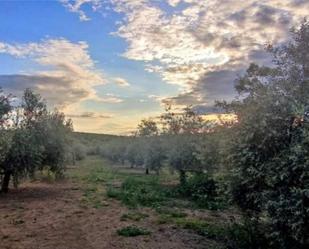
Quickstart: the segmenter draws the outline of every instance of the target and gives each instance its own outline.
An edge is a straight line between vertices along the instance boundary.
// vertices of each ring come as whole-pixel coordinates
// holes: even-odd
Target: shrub
[[[112,187],[110,187],[108,188],[106,193],[107,197],[113,198],[121,200],[122,195],[121,191],[116,189]]]
[[[243,224],[234,223],[228,226],[226,230],[226,244],[229,249],[263,249],[267,248],[269,249],[273,248],[268,240],[265,235],[267,228],[259,226],[253,222],[247,219]]]
[[[201,173],[199,174],[195,174],[191,177],[189,177],[185,185],[179,187],[179,193],[184,196],[188,197],[194,201],[199,207],[212,209],[216,209],[220,208],[224,206],[221,202],[218,194],[218,182],[211,178],[206,174]]]

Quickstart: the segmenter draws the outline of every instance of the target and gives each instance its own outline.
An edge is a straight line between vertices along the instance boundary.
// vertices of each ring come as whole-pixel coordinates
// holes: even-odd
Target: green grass
[[[189,229],[194,231],[200,235],[204,236],[211,239],[222,240],[225,238],[227,233],[226,228],[223,227],[215,224],[211,224],[205,221],[197,219],[193,219],[191,218],[189,219],[178,219],[176,220],[176,224],[180,227],[185,229]]]
[[[81,189],[85,192],[82,200],[83,204],[92,206],[98,208],[102,207],[101,203],[105,197],[116,198],[129,207],[134,208],[141,206],[145,206],[154,207],[167,200],[167,187],[162,184],[166,181],[170,182],[173,177],[168,171],[163,171],[162,176],[150,175],[145,175],[144,170],[142,169],[134,169],[126,168],[121,165],[111,165],[109,161],[95,156],[88,156],[85,160],[79,161],[76,166],[69,169],[67,173],[67,176],[77,183],[82,185]]]
[[[69,169],[67,175],[79,184],[84,192],[84,197],[81,204],[99,208],[103,207],[105,202],[104,197],[113,198],[117,199],[130,208],[135,208],[142,206],[157,208],[164,207],[201,208],[196,203],[189,198],[181,196],[177,188],[178,176],[170,172],[167,168],[163,168],[159,176],[152,174],[146,176],[143,169],[132,169],[121,165],[113,164],[109,161],[98,156],[89,156],[85,159],[77,162],[76,166]]]
[[[157,178],[137,178],[131,176],[124,180],[124,181],[119,189],[113,188],[112,187],[108,188],[107,195],[109,197],[115,198],[119,200],[124,204],[131,208],[135,208],[139,206],[156,207],[163,205],[168,199],[168,191],[167,187],[161,185]]]
[[[148,217],[149,217],[149,215],[144,213],[138,212],[128,212],[130,213],[123,214],[121,217],[121,221],[126,221],[130,220],[135,221],[139,221],[144,219]]]
[[[150,235],[151,233],[151,232],[143,228],[141,228],[134,226],[128,226],[121,229],[117,230],[117,234],[121,236],[128,237],[132,237],[144,235]]]
[[[175,194],[175,185],[171,184],[176,181],[177,176],[173,175],[167,170],[163,170],[163,174],[159,176],[153,175],[145,175],[143,169],[132,169],[117,165],[111,165],[110,162],[99,157],[93,156],[89,156],[84,160],[80,161],[76,166],[70,169],[67,174],[72,179],[78,183],[80,189],[84,192],[82,202],[85,205],[97,208],[103,208],[108,200],[107,198],[113,198],[117,199],[130,208],[137,208],[143,206],[154,208],[158,215],[157,223],[161,224],[166,223],[170,223],[184,229],[188,229],[208,238],[216,240],[226,240],[227,229],[221,225],[206,222],[202,220],[189,218],[187,214],[180,209],[190,209],[194,208],[193,202],[185,198],[181,198]],[[129,226],[117,231],[118,235],[125,236],[149,235],[149,232],[134,226]],[[121,221],[139,221],[148,217],[146,214],[131,210],[131,211],[121,216]]]
[[[167,216],[173,218],[182,218],[187,217],[187,214],[185,212],[181,212],[181,211],[170,208],[162,207],[158,207],[156,210],[159,214]]]

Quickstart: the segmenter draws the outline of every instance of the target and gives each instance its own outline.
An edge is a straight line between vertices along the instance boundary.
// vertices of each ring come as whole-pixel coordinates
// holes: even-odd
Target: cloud
[[[102,1],[103,0],[59,0],[63,5],[66,8],[71,12],[76,13],[78,14],[80,21],[89,21],[90,19],[82,9],[83,6],[89,4],[87,5],[91,5],[93,10],[96,10],[101,7]]]
[[[298,25],[301,20],[308,15],[309,0],[249,0],[245,1],[227,0],[213,0],[209,1],[195,0],[166,0],[164,5],[163,1],[149,0],[101,0],[101,6],[112,4],[113,10],[123,15],[123,19],[117,23],[117,30],[112,34],[123,39],[127,42],[127,50],[121,55],[127,59],[145,62],[145,71],[158,74],[166,83],[176,85],[180,91],[172,97],[153,96],[149,99],[164,102],[171,102],[177,105],[193,104],[201,112],[213,112],[213,101],[222,99],[231,100],[235,94],[234,89],[234,79],[243,72],[250,62],[255,62],[261,64],[271,64],[270,56],[263,51],[266,44],[273,43],[283,43],[289,38],[289,31],[292,26]],[[74,1],[77,10],[81,10],[80,0]],[[170,8],[165,8],[167,3]]]
[[[112,94],[105,94],[104,96],[93,100],[96,100],[94,101],[101,103],[105,103],[114,104],[123,102],[123,99],[119,98],[119,97]]]
[[[173,6],[174,7],[175,7],[182,1],[180,0],[168,0],[169,5]]]
[[[113,78],[112,81],[118,85],[122,87],[126,87],[130,86],[129,82],[125,79],[118,77],[117,78]]]
[[[71,87],[72,82],[64,77],[51,76],[45,75],[21,75],[17,74],[15,75],[0,75],[0,86],[18,96],[22,95],[23,90],[26,88],[30,88],[36,91],[41,93],[44,98],[48,100],[48,103],[52,106],[56,106],[61,108],[74,103],[80,102],[81,100],[89,98],[89,89]]]
[[[230,98],[234,95],[233,87],[235,78],[252,61],[259,63],[270,63],[269,57],[264,51],[265,45],[269,43],[278,43],[286,41],[289,36],[289,30],[292,26],[297,24],[308,14],[309,2],[302,0],[253,0],[243,1],[221,0],[204,1],[198,0],[170,0],[166,2],[175,8],[180,2],[187,3],[180,9],[166,9],[155,1],[138,0],[134,1],[124,0],[112,0],[115,11],[125,14],[122,24],[114,34],[126,40],[128,47],[123,56],[132,60],[145,61],[147,71],[160,74],[165,82],[178,85],[180,89],[180,95],[167,99],[179,104],[196,104],[213,105],[214,99]]]
[[[67,114],[66,116],[69,118],[78,118],[95,119],[97,118],[108,119],[113,117],[113,115],[108,114],[104,114],[93,112],[83,112],[81,113]]]
[[[18,59],[23,58],[34,62],[37,68],[36,71],[32,69],[21,74],[4,75],[0,75],[0,85],[5,89],[18,95],[27,87],[31,88],[37,91],[52,104],[60,108],[64,108],[70,105],[79,103],[84,100],[106,101],[99,97],[94,89],[94,87],[105,83],[105,79],[100,71],[96,69],[95,63],[91,58],[88,51],[88,45],[84,42],[73,43],[65,39],[54,39],[44,40],[38,43],[13,44],[3,43],[0,42],[0,53],[8,54]]]

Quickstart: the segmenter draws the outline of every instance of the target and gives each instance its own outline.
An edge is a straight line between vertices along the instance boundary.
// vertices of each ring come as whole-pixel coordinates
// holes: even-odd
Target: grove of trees
[[[251,64],[244,75],[236,79],[235,86],[237,96],[233,102],[218,102],[217,106],[231,115],[231,119],[212,122],[206,120],[190,107],[175,111],[169,104],[165,111],[159,118],[142,120],[134,136],[109,138],[92,146],[86,145],[80,139],[71,137],[72,125],[59,111],[49,111],[45,103],[40,96],[27,89],[18,105],[13,105],[12,96],[0,92],[0,179],[2,192],[7,192],[11,178],[16,185],[22,177],[32,177],[36,171],[46,169],[58,175],[62,175],[68,154],[73,155],[73,160],[81,160],[88,154],[97,154],[119,164],[127,163],[132,167],[142,167],[147,175],[152,171],[159,175],[164,166],[179,175],[179,192],[198,199],[204,203],[217,201],[219,193],[225,192],[225,200],[234,205],[242,212],[245,226],[250,235],[245,249],[301,249],[309,246],[309,65],[309,22],[305,20],[299,28],[292,30],[290,42],[276,46],[266,48],[274,60],[271,66]],[[74,141],[72,147],[68,146],[69,141]]]
[[[292,30],[290,42],[276,47],[270,45],[267,49],[274,59],[271,66],[251,64],[244,75],[236,79],[235,88],[238,95],[233,102],[218,102],[216,106],[235,117],[227,122],[208,122],[194,112],[193,108],[188,107],[181,111],[173,112],[171,106],[167,106],[165,113],[157,120],[143,120],[139,125],[135,136],[129,140],[126,146],[122,143],[116,142],[112,145],[121,147],[113,150],[117,155],[109,158],[115,161],[130,162],[132,167],[142,166],[147,170],[154,170],[157,174],[164,165],[179,173],[180,186],[186,188],[188,176],[199,176],[199,182],[195,184],[197,193],[204,189],[203,195],[216,194],[217,178],[224,179],[224,184],[228,184],[228,191],[231,202],[239,207],[245,218],[245,224],[250,231],[251,241],[247,248],[273,248],[298,249],[307,247],[309,242],[309,144],[309,22],[305,20],[298,29]],[[110,153],[103,152],[103,157]]]

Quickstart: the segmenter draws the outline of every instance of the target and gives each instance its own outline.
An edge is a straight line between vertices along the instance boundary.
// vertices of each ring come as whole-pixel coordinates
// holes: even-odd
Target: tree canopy
[[[232,185],[232,191],[235,202],[251,217],[255,217],[259,223],[266,214],[272,231],[267,236],[280,248],[303,248],[307,242],[309,210],[308,204],[309,176],[309,121],[308,117],[309,101],[309,23],[305,21],[300,28],[292,30],[292,40],[287,44],[277,47],[269,46],[268,50],[273,56],[273,67],[251,64],[245,75],[239,78],[236,83],[236,89],[239,95],[238,99],[230,103],[220,103],[227,110],[237,115],[238,122],[235,128],[229,153],[234,174]]]
[[[0,98],[1,121],[0,134],[1,132],[0,149],[0,158],[1,192],[7,192],[12,177],[16,186],[20,178],[25,177],[32,177],[36,170],[41,170],[45,168],[53,172],[58,175],[61,175],[64,169],[64,165],[68,141],[68,135],[72,130],[72,126],[71,121],[66,121],[64,115],[56,110],[52,112],[48,111],[46,104],[43,100],[40,95],[36,94],[29,89],[25,89],[20,105],[16,107],[11,106],[10,97],[2,94]]]

